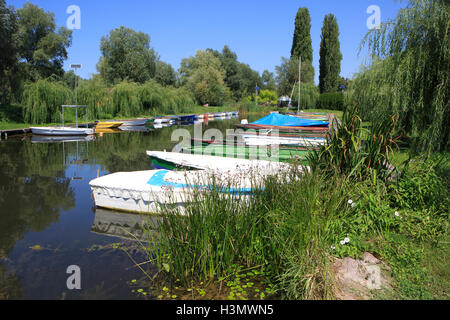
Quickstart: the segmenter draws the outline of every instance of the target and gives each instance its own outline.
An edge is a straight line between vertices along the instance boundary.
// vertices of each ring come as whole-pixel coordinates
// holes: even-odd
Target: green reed
[[[291,171],[275,177],[268,177],[264,182],[265,188],[260,188],[256,183],[252,196],[233,194],[226,196],[219,191],[224,187],[212,182],[213,187],[211,191],[206,193],[200,190],[195,191],[188,199],[195,205],[187,205],[184,215],[167,209],[161,218],[156,237],[153,233],[149,251],[153,254],[160,271],[174,282],[177,278],[188,287],[193,283],[217,281],[232,276],[237,264],[244,269],[255,269],[264,270],[263,274],[267,281],[274,284],[280,296],[291,298],[309,298],[332,297],[333,282],[330,276],[325,242],[328,236],[326,230],[328,219],[345,209],[343,204],[341,190],[335,183],[328,184],[315,173],[299,170],[296,164]]]

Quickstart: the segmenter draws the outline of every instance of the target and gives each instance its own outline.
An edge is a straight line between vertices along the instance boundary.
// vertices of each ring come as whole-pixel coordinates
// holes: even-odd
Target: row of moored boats
[[[326,114],[281,115],[277,113],[273,113],[251,124],[245,121],[236,126],[236,132],[231,139],[221,141],[215,140],[192,140],[191,146],[182,148],[180,152],[146,151],[151,160],[154,170],[133,172],[121,172],[111,174],[92,180],[90,184],[97,207],[115,210],[140,213],[156,213],[167,212],[168,208],[181,213],[185,212],[185,205],[207,192],[214,190],[224,197],[238,196],[248,197],[257,190],[263,189],[265,178],[270,175],[278,175],[289,170],[294,166],[300,170],[307,168],[307,161],[306,157],[310,150],[319,148],[327,142],[327,135],[330,125]]]

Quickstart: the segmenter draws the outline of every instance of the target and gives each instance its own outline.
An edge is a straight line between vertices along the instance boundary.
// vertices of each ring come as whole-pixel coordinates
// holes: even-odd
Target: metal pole
[[[299,82],[298,99],[298,110],[297,114],[299,113],[300,109],[300,101],[301,85],[301,63],[302,61],[300,56],[299,61]]]
[[[76,106],[75,108],[76,112],[75,110],[76,120],[76,128],[78,128],[78,111],[77,113],[78,107]]]
[[[76,102],[75,104],[77,105],[77,82],[76,69],[74,69],[75,71],[74,70],[75,78],[75,102]]]
[[[62,109],[63,113],[62,111],[62,127],[64,127],[64,112],[65,108],[63,105]]]

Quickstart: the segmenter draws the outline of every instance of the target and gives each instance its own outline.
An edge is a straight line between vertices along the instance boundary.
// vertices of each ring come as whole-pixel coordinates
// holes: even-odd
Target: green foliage
[[[224,104],[229,95],[229,90],[224,82],[225,72],[222,67],[219,59],[215,57],[212,52],[208,51],[199,50],[194,57],[187,58],[182,60],[181,65],[180,72],[183,79],[186,79],[186,86],[194,95],[196,102],[202,105],[207,104],[220,106]]]
[[[379,178],[385,181],[393,174],[393,170],[390,166],[390,158],[396,145],[398,138],[396,134],[397,130],[397,118],[383,118],[384,122],[379,122],[371,126],[370,132],[362,127],[362,121],[359,116],[356,107],[345,110],[342,122],[337,122],[333,124],[334,128],[328,135],[328,145],[322,146],[319,151],[313,150],[309,156],[310,165],[313,170],[318,170],[329,176],[339,175],[343,175],[352,180],[361,180],[370,179],[375,180]],[[363,138],[367,139],[362,143]]]
[[[138,93],[139,86],[135,83],[122,82],[114,86],[111,101],[111,107],[113,114],[126,117],[142,114],[143,112],[142,105],[139,98]]]
[[[319,98],[319,92],[318,87],[313,84],[315,83],[301,83],[301,88],[300,95],[301,99],[300,104],[300,110],[315,108],[317,106],[317,102]],[[298,84],[293,88],[292,105],[296,110],[298,106]]]
[[[247,96],[249,92],[254,92],[257,85],[261,86],[262,81],[259,75],[259,73],[251,69],[249,65],[239,62],[236,53],[231,51],[231,50],[226,44],[221,52],[212,49],[208,49],[205,51],[212,53],[215,57],[219,59],[224,72],[224,81],[230,91],[233,100],[238,101]]]
[[[313,57],[312,43],[310,31],[311,29],[311,20],[308,8],[299,8],[296,16],[295,23],[295,27],[291,52],[291,58],[299,59],[300,56],[304,61],[309,61],[309,63],[312,63]]]
[[[402,208],[419,210],[429,208],[442,212],[445,212],[449,205],[448,201],[449,183],[448,177],[449,173],[448,162],[445,157],[438,159],[422,159],[418,158],[408,162],[407,166],[402,172],[395,185],[397,191],[394,200],[396,205]],[[439,168],[446,164],[447,168]]]
[[[77,88],[77,97],[79,105],[87,105],[88,107],[89,117],[92,119],[100,119],[111,118],[114,113],[111,102],[111,90],[107,88],[104,84],[99,78],[94,76],[92,79],[85,81],[81,81]]]
[[[150,46],[150,36],[142,32],[137,32],[132,29],[121,26],[122,27],[111,30],[108,36],[102,37],[100,47],[102,55],[97,67],[103,79],[109,84],[116,84],[126,79],[131,82],[144,83],[155,76],[156,64],[158,58],[156,53]]]
[[[157,61],[156,64],[156,68],[154,80],[158,83],[164,86],[174,86],[176,85],[177,77],[176,73],[172,66],[162,61]]]
[[[276,66],[275,68],[277,76],[276,75],[276,80],[278,87],[277,91],[280,96],[286,95],[290,97],[295,83],[298,82],[299,74],[299,59],[297,58],[285,59],[287,58],[282,57],[280,66]],[[313,86],[314,80],[314,76],[315,72],[311,62],[302,60],[301,81],[303,83],[311,83]]]
[[[63,75],[63,65],[68,56],[67,49],[72,44],[72,31],[62,27],[56,29],[55,17],[53,13],[45,11],[37,6],[27,2],[23,7],[17,10],[17,14],[19,26],[16,36],[20,39],[19,46],[19,58],[25,62],[22,63],[22,70],[25,79],[34,81],[40,79],[44,79],[53,75],[60,77]]]
[[[0,104],[9,104],[12,99],[12,92],[15,90],[14,85],[14,73],[16,73],[18,48],[18,40],[15,34],[16,34],[18,27],[17,17],[12,7],[6,7],[5,0],[0,0]]]
[[[61,106],[69,103],[72,96],[72,92],[66,86],[61,83],[48,80],[38,80],[37,82],[31,83],[26,85],[23,95],[23,100],[22,102],[24,106],[23,112],[24,112],[23,116],[25,123],[30,123],[39,124],[60,122],[62,120],[61,113]]]
[[[440,0],[410,0],[408,6],[404,9],[400,10],[395,20],[381,25],[379,30],[375,29],[369,32],[363,42],[362,47],[367,46],[371,54],[375,55],[372,65],[357,76],[353,84],[352,97],[353,102],[360,105],[363,117],[373,122],[382,121],[384,118],[399,115],[399,126],[405,133],[413,138],[412,147],[418,151],[424,151],[445,150],[448,146],[449,127],[447,123],[449,118],[448,97],[448,84],[450,43],[448,29],[448,22],[450,18],[449,2]]]
[[[273,73],[268,71],[269,70],[264,70],[261,76],[262,84],[262,88],[266,90],[275,91],[276,91],[276,86],[275,82],[274,75]]]
[[[337,20],[333,13],[325,16],[322,29],[320,51],[320,64],[319,87],[321,93],[336,92],[338,89],[339,75],[340,77],[342,55],[340,50],[339,31]],[[336,110],[342,110],[341,108]]]
[[[320,95],[317,102],[317,108],[322,109],[326,109],[344,111],[345,107],[344,96],[344,94],[340,92],[333,93],[329,92],[331,93],[326,93],[320,94]]]
[[[261,90],[258,96],[258,103],[262,104],[266,104],[277,105],[278,101],[277,102],[278,99],[276,91],[266,90]]]

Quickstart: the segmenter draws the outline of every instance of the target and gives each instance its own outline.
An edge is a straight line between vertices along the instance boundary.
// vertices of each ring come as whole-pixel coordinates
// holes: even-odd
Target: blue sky
[[[311,32],[317,84],[319,73],[319,54],[321,30],[324,16],[332,12],[337,18],[340,30],[341,49],[343,56],[341,76],[348,77],[358,71],[366,53],[362,52],[358,57],[358,50],[361,40],[368,30],[366,23],[370,15],[365,12],[370,5],[376,5],[381,8],[381,21],[395,17],[398,10],[406,5],[406,1],[384,0],[304,0],[300,1],[290,0],[267,1],[263,0],[230,0],[226,1],[204,0],[132,0],[125,1],[89,0],[31,0],[30,2],[54,13],[58,26],[65,26],[69,15],[65,12],[70,5],[78,5],[81,10],[81,29],[73,31],[73,41],[65,67],[67,71],[71,63],[82,63],[84,68],[76,73],[87,79],[96,72],[96,65],[100,56],[100,39],[111,30],[122,25],[147,33],[151,38],[151,45],[159,54],[162,60],[171,64],[177,70],[182,59],[194,55],[198,49],[214,48],[220,51],[227,44],[238,56],[238,60],[248,64],[254,69],[262,73],[265,69],[274,72],[282,57],[290,57],[295,17],[299,7],[309,7],[312,25]],[[7,4],[20,9],[26,0],[6,0]]]

